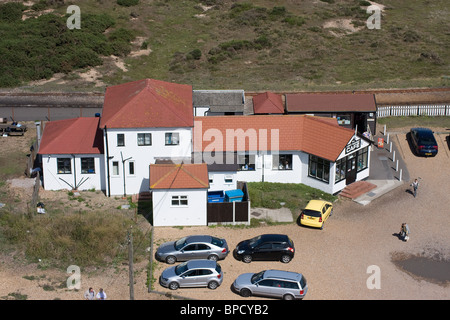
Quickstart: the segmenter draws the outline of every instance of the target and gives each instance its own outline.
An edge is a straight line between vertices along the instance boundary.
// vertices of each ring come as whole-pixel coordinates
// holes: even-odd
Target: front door
[[[354,182],[355,182],[356,178],[357,169],[356,168],[356,159],[355,154],[352,154],[347,157],[347,164],[346,181],[346,185],[348,185]]]

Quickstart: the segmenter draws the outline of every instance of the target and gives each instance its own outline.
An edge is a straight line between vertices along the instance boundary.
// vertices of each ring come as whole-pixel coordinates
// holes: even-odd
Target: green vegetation
[[[116,26],[115,20],[107,14],[82,14],[82,28],[70,30],[65,23],[69,15],[62,16],[54,14],[44,14],[36,18],[28,18],[22,22],[22,14],[26,7],[20,3],[7,3],[0,6],[0,56],[2,56],[2,63],[0,67],[0,87],[12,87],[28,81],[51,78],[54,73],[69,73],[74,70],[101,65],[102,61],[101,57],[110,55],[125,56],[131,51],[131,42],[134,38],[133,32],[124,28],[114,29],[105,35],[105,31]],[[49,2],[41,1],[35,9],[41,9],[47,6]]]
[[[262,207],[266,208],[277,209],[282,207],[281,203],[284,203],[285,207],[290,209],[296,218],[299,211],[304,208],[309,201],[313,199],[321,199],[332,202],[336,200],[337,197],[329,194],[317,189],[302,184],[282,183],[256,182],[251,182],[247,184],[252,207]]]
[[[400,117],[393,117],[379,118],[377,121],[377,127],[380,132],[381,126],[386,125],[389,130],[400,128],[410,128],[419,126],[433,128],[450,128],[450,117],[446,116],[435,116],[431,117],[425,116],[404,116]]]
[[[66,72],[67,88],[57,87],[62,90],[74,87],[68,81],[82,81],[70,74],[74,70],[95,66],[107,86],[149,77],[172,82],[192,84],[195,88],[261,90],[348,90],[374,88],[435,87],[450,85],[450,54],[448,38],[449,10],[446,0],[387,0],[379,1],[384,7],[381,18],[381,29],[368,29],[365,24],[370,14],[365,11],[369,2],[361,0],[286,1],[249,0],[206,0],[102,1],[80,0],[76,3],[81,9],[81,30],[66,30],[66,6],[57,1],[41,0],[31,8],[39,15],[43,9],[55,9],[53,13],[21,21],[24,7],[21,3],[0,6],[0,53],[6,63],[0,66],[0,87],[14,86],[36,79],[47,79],[57,72]],[[112,54],[121,56],[126,64],[127,72],[102,59]],[[149,48],[152,53],[130,57],[129,52]],[[134,37],[141,37],[143,42],[130,43]]]
[[[64,267],[73,264],[83,267],[95,265],[104,265],[108,263],[118,263],[127,258],[126,230],[135,223],[125,214],[101,212],[83,212],[76,214],[53,214],[36,216],[32,219],[20,214],[7,212],[0,215],[0,237],[2,241],[2,246],[10,245],[17,249],[22,250],[30,261],[43,261],[44,265]],[[145,256],[145,248],[149,246],[149,237],[137,228],[133,228],[134,249],[136,258]]]

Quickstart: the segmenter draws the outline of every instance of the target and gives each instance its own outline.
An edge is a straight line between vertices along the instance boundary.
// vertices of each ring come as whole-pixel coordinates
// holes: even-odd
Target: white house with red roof
[[[42,157],[42,172],[44,179],[44,188],[48,190],[74,189],[83,190],[93,189],[100,190],[105,190],[105,178],[103,136],[102,130],[98,129],[99,118],[95,117],[81,117],[72,119],[52,121],[47,123],[40,144],[39,152]]]
[[[167,225],[169,217],[174,220],[173,210],[179,212],[188,210],[194,215],[203,216],[206,191],[235,189],[237,181],[258,181],[292,183],[302,183],[332,194],[337,193],[351,183],[368,177],[370,160],[369,141],[353,130],[339,126],[337,119],[303,115],[275,114],[283,112],[281,97],[268,93],[256,97],[256,108],[262,115],[204,116],[194,117],[193,92],[191,85],[176,84],[152,79],[146,79],[109,87],[106,90],[102,115],[98,118],[80,118],[48,122],[44,130],[39,152],[42,156],[44,188],[49,190],[68,189],[93,189],[104,190],[107,195],[130,195],[153,191],[155,209],[161,225]],[[176,223],[188,224],[194,221],[183,220]],[[165,161],[172,166],[157,166]],[[183,206],[186,199],[190,206]],[[196,223],[204,224],[200,218]],[[187,159],[182,166],[178,163]],[[193,163],[201,166],[188,166]],[[176,172],[181,177],[173,176]]]
[[[190,157],[192,144],[193,115],[192,98],[192,87],[188,85],[175,84],[151,79],[146,79],[109,87],[106,90],[102,115],[99,126],[103,130],[104,140],[106,191],[107,195],[130,195],[149,191],[149,165],[155,162],[156,158],[171,158]]]
[[[207,225],[207,193],[209,186],[207,164],[182,164],[150,164],[150,189],[152,190],[153,212],[153,226],[166,226]]]

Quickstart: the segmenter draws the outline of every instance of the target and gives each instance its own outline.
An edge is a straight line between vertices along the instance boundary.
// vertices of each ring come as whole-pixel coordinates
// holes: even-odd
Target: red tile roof
[[[309,116],[305,115],[256,115],[252,116],[236,116],[230,117],[222,116],[194,117],[194,135],[193,140],[194,152],[214,151],[219,152],[254,151],[268,151],[272,150],[287,151],[303,151],[331,161],[335,161],[354,134],[353,130],[340,127],[335,119]],[[238,134],[245,139],[245,143],[238,143]],[[274,144],[272,147],[272,133],[274,133]],[[257,138],[248,139],[253,136]]]
[[[270,92],[264,92],[253,97],[253,106],[255,114],[284,114],[284,105],[281,96]]]
[[[330,93],[295,93],[293,94],[286,94],[286,110],[289,112],[376,112],[376,106],[374,94]]]
[[[172,83],[151,79],[145,79],[119,85],[108,87],[105,94],[102,116],[99,127],[118,128],[166,127],[193,127],[192,86]]]
[[[150,189],[205,189],[209,188],[209,178],[206,164],[202,163],[203,164],[150,164]]]
[[[103,137],[102,130],[99,129],[99,117],[81,117],[77,118],[53,121],[46,123],[40,145],[39,152],[41,154],[103,154]]]

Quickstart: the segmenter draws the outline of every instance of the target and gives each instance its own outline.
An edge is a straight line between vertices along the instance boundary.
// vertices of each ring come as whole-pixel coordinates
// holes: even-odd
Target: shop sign
[[[356,138],[356,136],[354,136],[350,142],[347,145],[345,149],[345,154],[348,154],[360,148],[361,144],[361,139]]]

